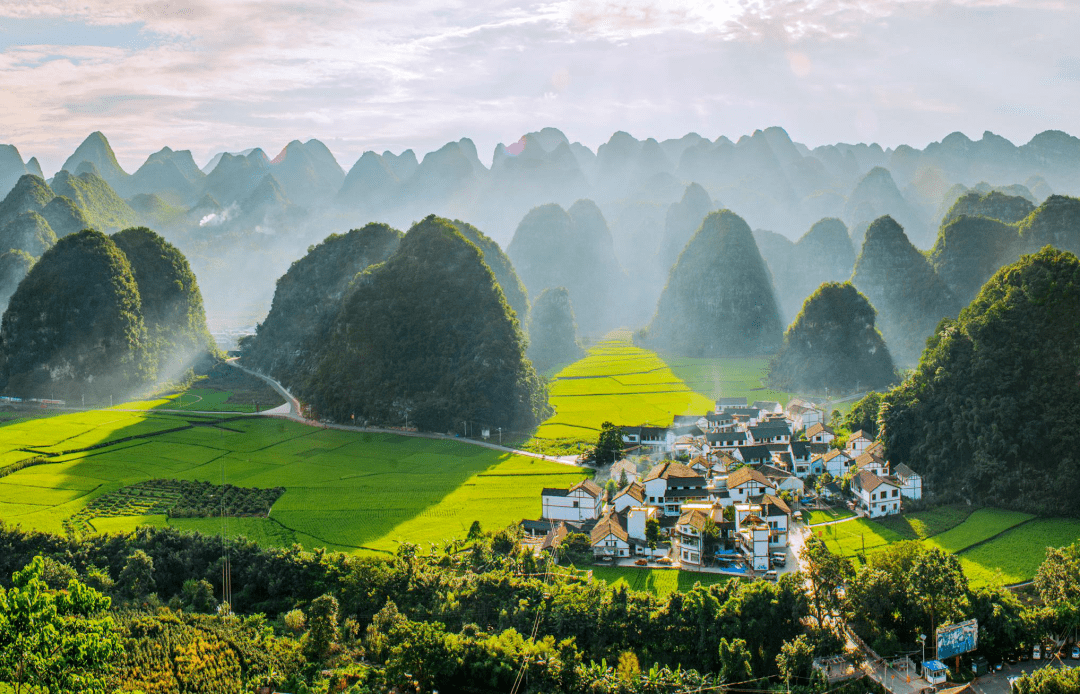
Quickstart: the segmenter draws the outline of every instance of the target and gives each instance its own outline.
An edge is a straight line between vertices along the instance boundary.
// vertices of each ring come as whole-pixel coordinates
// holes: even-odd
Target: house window
[[[573,508],[578,508],[579,506],[579,502],[577,501],[573,501]]]
[[[899,491],[894,489],[892,493],[893,498],[894,497],[897,497],[899,493]]]

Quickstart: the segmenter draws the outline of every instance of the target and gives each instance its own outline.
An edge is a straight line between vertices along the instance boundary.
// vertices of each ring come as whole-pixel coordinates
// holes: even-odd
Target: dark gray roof
[[[772,456],[769,446],[759,445],[745,446],[738,448],[744,462],[754,460],[762,460],[766,461],[771,460]]]
[[[727,412],[723,412],[719,413],[710,413],[706,415],[707,421],[715,423],[724,422],[728,422],[732,421],[732,415]]]
[[[569,490],[565,489],[555,488],[542,488],[542,496],[558,496],[563,497],[568,496]]]
[[[745,407],[747,404],[747,397],[731,397],[725,398],[718,398],[716,402],[718,407],[722,408],[741,407]]]
[[[734,442],[735,444],[746,440],[747,436],[745,432],[739,431],[737,432],[732,432],[710,433],[706,435],[706,438],[709,443],[717,443],[727,441]]]
[[[703,486],[690,489],[668,489],[665,493],[665,499],[676,498],[695,498],[707,496],[707,491]]]

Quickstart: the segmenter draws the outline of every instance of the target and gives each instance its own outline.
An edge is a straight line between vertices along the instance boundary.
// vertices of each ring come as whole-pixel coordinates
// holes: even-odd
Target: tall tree
[[[621,428],[609,422],[603,422],[596,446],[594,450],[594,460],[599,464],[612,464],[618,461],[624,449],[623,432]]]
[[[820,628],[827,628],[826,617],[840,610],[842,603],[841,588],[854,574],[850,562],[845,558],[830,551],[824,541],[812,533],[806,541],[800,554],[801,559],[806,567],[806,574],[810,588],[810,600]]]

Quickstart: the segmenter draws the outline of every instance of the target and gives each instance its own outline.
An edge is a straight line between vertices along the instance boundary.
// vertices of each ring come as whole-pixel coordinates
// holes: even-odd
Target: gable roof
[[[778,508],[786,514],[791,515],[791,510],[787,504],[780,497],[770,494],[765,494],[762,499],[762,507],[768,507],[770,506]],[[774,514],[768,513],[767,515],[776,515]]]
[[[731,432],[711,433],[706,435],[707,442],[711,443],[728,442],[728,441],[736,443],[746,440],[747,437],[746,432],[740,431],[735,431]]]
[[[700,531],[704,529],[706,521],[708,520],[709,516],[699,509],[692,509],[682,513],[678,519],[677,524],[682,525],[689,525]]]
[[[750,432],[757,438],[761,436],[791,435],[791,428],[786,424],[779,421],[771,421],[750,427]]]
[[[541,494],[542,496],[563,497],[568,496],[570,490],[558,488],[543,488]]]
[[[645,496],[645,487],[636,481],[631,483],[625,488],[616,494],[613,500],[626,495],[639,503],[643,503]]]
[[[774,411],[781,405],[775,401],[755,401],[752,405],[752,407],[762,410]]]
[[[843,456],[848,460],[852,459],[845,451],[836,449],[832,449],[823,455],[825,462],[831,462],[835,457]]]
[[[590,538],[593,545],[612,535],[621,540],[628,541],[629,536],[625,528],[620,515],[616,513],[608,513],[597,522],[590,534]]]
[[[854,432],[849,436],[848,440],[849,444],[853,441],[858,438],[864,439],[868,441],[873,441],[873,437],[872,437],[865,431],[860,429]]]
[[[569,533],[566,523],[560,523],[557,527],[550,531],[544,536],[540,549],[543,551],[558,547]]]
[[[793,476],[789,472],[766,463],[761,463],[753,467],[768,479],[771,480],[785,480]]]
[[[711,413],[704,415],[709,423],[720,423],[729,422],[733,419],[731,414],[727,412],[722,412],[718,413]]]
[[[822,433],[826,433],[835,435],[835,432],[829,427],[821,423],[815,423],[806,430],[806,436],[809,438]]]
[[[863,470],[853,477],[852,483],[862,489],[869,492],[874,490],[883,485],[897,486],[895,482],[884,477],[880,477],[869,471]]]
[[[728,475],[727,482],[728,490],[752,481],[767,486],[774,486],[761,471],[749,466],[745,466],[739,468]]]
[[[744,462],[748,462],[752,460],[758,460],[767,461],[772,458],[772,452],[769,446],[765,445],[753,445],[749,446],[741,446],[737,448]],[[787,445],[781,445],[781,450],[785,449]]]
[[[698,473],[688,466],[682,463],[674,461],[665,461],[653,467],[646,475],[642,481],[645,482],[660,478],[666,480],[671,478],[690,479],[699,479],[704,481],[704,478]]]
[[[812,451],[810,442],[805,441],[792,441],[790,445],[793,456],[799,458],[805,458],[809,456]]]
[[[872,465],[886,466],[886,462],[880,458],[868,452],[864,452],[855,458],[854,464],[857,470],[867,466]]]
[[[893,474],[900,479],[906,479],[918,475],[913,470],[904,463],[900,463],[893,468]]]
[[[586,492],[586,493],[594,498],[598,498],[602,495],[603,489],[590,479],[586,478],[569,489],[571,493],[580,489]]]
[[[727,398],[721,397],[716,400],[717,409],[721,409],[733,407],[745,407],[747,403],[747,397],[731,397]]]

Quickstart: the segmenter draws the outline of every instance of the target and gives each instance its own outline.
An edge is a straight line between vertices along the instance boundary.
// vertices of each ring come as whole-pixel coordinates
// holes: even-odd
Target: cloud
[[[1077,11],[1064,3],[972,0],[713,0],[708,2],[617,0],[490,1],[449,4],[434,0],[353,3],[345,0],[286,1],[139,0],[26,2],[11,0],[0,5],[0,16],[41,23],[41,43],[0,42],[0,81],[5,93],[0,135],[54,171],[87,133],[100,129],[109,136],[125,169],[132,170],[161,145],[190,149],[203,162],[218,151],[257,146],[275,152],[292,139],[320,138],[347,168],[366,149],[416,150],[419,156],[463,135],[473,138],[482,154],[531,130],[552,125],[594,148],[619,129],[660,139],[696,131],[711,138],[778,124],[810,145],[851,139],[853,133],[920,145],[956,129],[993,130],[1018,138],[1051,127],[1070,127],[1055,115],[1075,112],[1077,95],[1063,86],[1080,75],[1075,63],[1061,57],[1071,45]],[[1041,112],[1001,111],[1001,93],[1015,94],[1017,103],[1042,103]],[[48,33],[49,21],[67,28]]]

